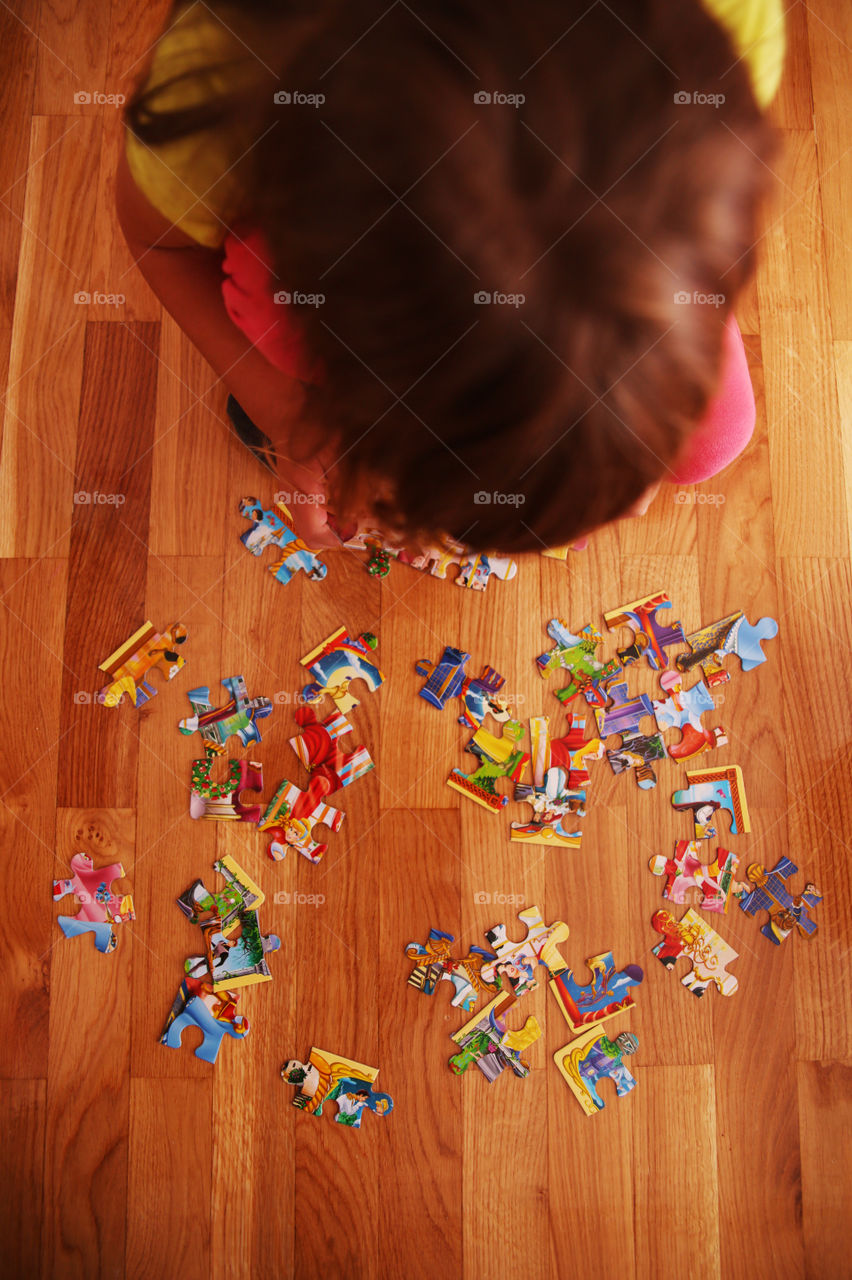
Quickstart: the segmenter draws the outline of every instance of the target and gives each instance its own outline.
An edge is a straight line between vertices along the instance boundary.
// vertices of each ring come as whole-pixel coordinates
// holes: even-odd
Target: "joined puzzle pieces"
[[[507,720],[509,715],[504,705],[496,696],[505,683],[504,677],[490,666],[484,666],[480,677],[468,677],[464,671],[471,654],[447,645],[437,665],[421,658],[415,665],[416,674],[428,678],[418,695],[441,711],[449,700],[456,698],[462,700],[463,710],[457,721],[474,729],[480,727],[486,714],[491,714],[498,722]]]
[[[548,717],[534,717],[530,721],[531,754],[533,765],[533,784],[516,783],[513,799],[530,803],[534,815],[528,823],[512,822],[510,836],[512,841],[578,849],[581,842],[581,830],[568,830],[564,822],[572,813],[578,820],[585,815],[585,788],[590,781],[586,765],[589,760],[600,759],[604,750],[603,742],[596,738],[587,740],[584,736],[585,720],[569,715],[567,732],[556,740],[550,737]]]

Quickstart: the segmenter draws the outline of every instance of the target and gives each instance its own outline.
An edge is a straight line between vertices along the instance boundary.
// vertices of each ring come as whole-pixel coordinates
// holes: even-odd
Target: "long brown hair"
[[[331,504],[344,511],[367,499],[380,521],[404,535],[452,534],[474,546],[514,551],[561,544],[624,513],[652,482],[667,477],[706,406],[718,378],[723,324],[751,266],[757,213],[773,139],[728,37],[696,0],[663,3],[530,0],[519,6],[484,0],[438,0],[388,7],[369,3],[241,6],[239,22],[246,43],[252,20],[266,68],[252,89],[187,113],[159,113],[143,91],[128,106],[129,125],[149,144],[253,112],[259,142],[243,162],[246,208],[269,242],[280,287],[326,299],[297,310],[307,349],[323,376],[307,390],[301,436],[305,457],[331,440],[339,460],[330,472]]]

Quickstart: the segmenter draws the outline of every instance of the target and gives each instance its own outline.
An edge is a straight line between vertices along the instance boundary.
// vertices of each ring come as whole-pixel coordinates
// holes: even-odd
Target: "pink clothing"
[[[223,296],[229,316],[271,364],[289,375],[304,381],[317,381],[318,372],[307,360],[301,336],[288,307],[289,293],[276,290],[267,244],[261,232],[254,230],[237,235],[230,232],[225,241]],[[718,391],[709,404],[704,419],[690,441],[689,448],[673,479],[680,484],[700,483],[727,467],[747,446],[755,426],[755,404],[742,338],[735,318],[730,315],[725,328],[722,375]]]

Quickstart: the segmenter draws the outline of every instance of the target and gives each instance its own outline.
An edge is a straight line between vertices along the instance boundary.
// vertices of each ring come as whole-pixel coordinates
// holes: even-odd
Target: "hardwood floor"
[[[783,139],[756,280],[739,305],[758,401],[758,428],[746,454],[727,472],[686,495],[720,494],[724,502],[679,501],[669,486],[644,518],[603,531],[567,563],[526,556],[515,580],[470,593],[396,564],[381,583],[351,554],[331,553],[327,581],[279,584],[240,546],[239,498],[272,495],[267,477],[224,427],[225,392],[134,269],[115,220],[110,188],[121,136],[115,107],[75,103],[78,91],[120,91],[160,29],[167,5],[80,0],[0,4],[4,144],[0,151],[0,359],[5,375],[0,463],[0,651],[6,671],[0,785],[6,924],[0,936],[8,1036],[0,1043],[4,1250],[11,1277],[522,1277],[839,1277],[852,1275],[846,1231],[852,1170],[852,892],[848,698],[852,429],[852,9],[842,0],[791,4],[785,80],[772,112]],[[718,713],[730,743],[700,763],[740,763],[745,774],[753,831],[729,840],[744,867],[788,855],[823,893],[817,938],[771,947],[737,906],[713,923],[737,952],[738,993],[695,1000],[650,954],[661,891],[647,860],[691,832],[668,801],[684,770],[664,761],[654,793],[595,764],[581,853],[509,844],[508,820],[528,817],[521,805],[496,818],[444,786],[451,767],[472,761],[450,708],[441,714],[418,699],[414,662],[455,643],[504,673],[521,719],[547,713],[560,734],[565,717],[533,666],[552,616],[579,627],[626,601],[662,587],[688,630],[738,609],[780,621],[764,666],[725,685]],[[319,867],[293,853],[274,865],[251,826],[190,822],[186,791],[195,745],[175,731],[191,687],[237,672],[276,703],[259,748],[268,796],[281,777],[305,783],[287,741],[295,731],[292,696],[305,680],[298,659],[338,625],[377,632],[385,685],[353,712],[354,741],[369,746],[377,769],[337,797],[347,817]],[[499,919],[515,937],[516,898],[571,927],[563,958],[585,975],[584,958],[607,950],[646,969],[635,1009],[607,1026],[637,1034],[636,1090],[621,1099],[605,1084],[603,1113],[585,1118],[551,1059],[571,1036],[543,982],[521,1007],[543,1024],[526,1081],[450,1073],[451,1035],[466,1019],[442,989],[429,1002],[406,985],[405,944],[441,927],[470,947]],[[197,933],[174,905],[177,894],[230,852],[268,893],[262,921],[282,939],[270,985],[246,989],[240,1007],[252,1024],[244,1044],[226,1038],[215,1068],[157,1041]],[[137,912],[110,956],[60,934],[49,889],[78,848],[125,865]],[[366,1116],[360,1133],[298,1112],[278,1068],[317,1045],[379,1067],[378,1088],[395,1098],[391,1117]],[[98,664],[145,620],[188,626],[187,668],[140,711],[97,705]],[[630,687],[656,693],[652,671],[634,668]],[[124,295],[122,305],[77,302],[78,293]]]

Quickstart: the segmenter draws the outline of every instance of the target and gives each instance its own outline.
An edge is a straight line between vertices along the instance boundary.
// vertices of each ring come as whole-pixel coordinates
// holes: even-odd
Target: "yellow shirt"
[[[238,126],[225,131],[207,130],[151,149],[127,130],[126,150],[129,169],[138,188],[163,216],[203,246],[220,247],[241,208],[242,187],[238,162],[255,140]],[[164,85],[155,105],[159,111],[196,105],[243,86],[260,74],[269,76],[270,92],[275,88],[269,72],[261,69],[239,40],[206,6],[198,0],[179,12],[156,46],[146,87],[148,91]],[[772,99],[780,81],[785,45],[784,17],[781,0],[704,0],[705,7],[725,29],[739,55],[747,64],[757,102],[764,109]],[[177,84],[168,85],[176,76],[185,76]]]

